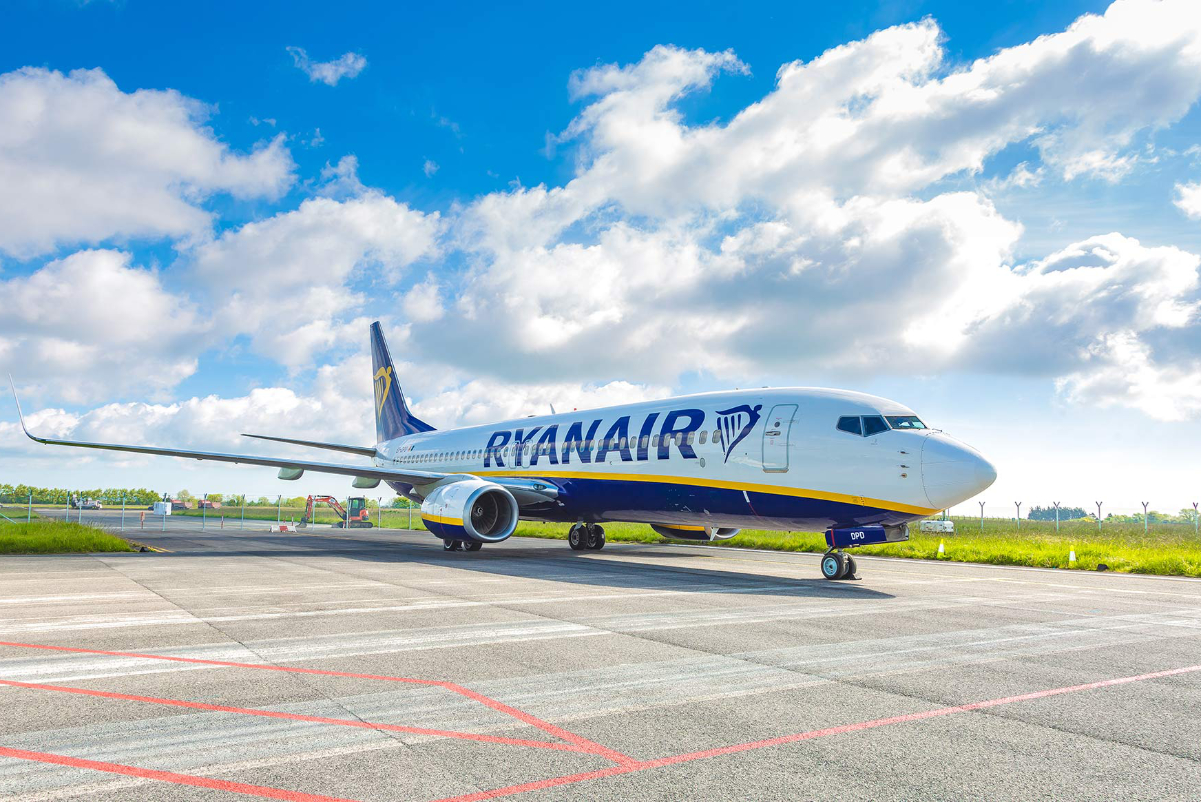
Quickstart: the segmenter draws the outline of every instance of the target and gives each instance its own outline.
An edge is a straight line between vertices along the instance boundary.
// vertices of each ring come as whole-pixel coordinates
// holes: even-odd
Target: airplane
[[[818,388],[774,388],[713,392],[438,431],[412,414],[406,403],[378,320],[369,327],[374,371],[376,445],[360,446],[254,434],[242,436],[366,457],[369,465],[54,439],[35,436],[27,428],[12,386],[25,435],[39,443],[254,465],[279,468],[279,479],[296,480],[308,471],[353,477],[353,486],[364,490],[386,482],[395,492],[419,504],[422,520],[448,551],[475,551],[510,538],[521,519],[570,524],[568,542],[572,550],[598,550],[605,546],[604,522],[643,522],[665,538],[706,542],[730,538],[746,527],[786,531],[825,531],[828,550],[821,561],[822,576],[831,580],[855,578],[857,567],[847,548],[908,540],[908,524],[970,498],[993,484],[997,471],[977,450],[924,423],[911,409],[891,400],[857,392]]]

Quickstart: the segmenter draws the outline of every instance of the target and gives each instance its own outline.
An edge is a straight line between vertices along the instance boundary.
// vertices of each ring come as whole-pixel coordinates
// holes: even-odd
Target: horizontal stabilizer
[[[365,447],[289,438],[242,433],[242,436],[246,437],[309,447],[355,454],[370,457],[374,457],[377,453],[375,447]]]

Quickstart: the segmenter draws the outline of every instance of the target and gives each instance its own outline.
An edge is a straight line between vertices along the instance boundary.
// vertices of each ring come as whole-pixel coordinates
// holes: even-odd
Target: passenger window
[[[857,416],[844,416],[839,418],[837,426],[837,430],[857,435],[862,435],[861,419]]]
[[[694,441],[694,432],[689,431],[685,438],[685,444],[692,445]]]
[[[889,430],[889,428],[881,416],[863,416],[864,436],[872,436]]]
[[[712,436],[712,441],[717,444],[721,444],[722,440],[721,433],[720,429],[714,429]]]
[[[699,434],[699,444],[703,445],[706,443],[707,435],[707,431],[701,431]]]

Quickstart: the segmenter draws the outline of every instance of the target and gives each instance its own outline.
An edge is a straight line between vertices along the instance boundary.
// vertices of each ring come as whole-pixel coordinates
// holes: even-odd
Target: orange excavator
[[[343,507],[336,498],[329,496],[321,496],[309,495],[307,499],[304,514],[301,519],[300,526],[305,527],[314,522],[314,503],[326,503],[339,517],[342,523],[335,525],[341,528],[370,528],[374,526],[370,519],[370,513],[364,497],[352,497],[348,499],[349,509]]]

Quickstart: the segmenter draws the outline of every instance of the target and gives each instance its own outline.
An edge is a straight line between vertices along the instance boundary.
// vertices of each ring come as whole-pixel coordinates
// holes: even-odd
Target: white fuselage
[[[916,417],[911,410],[893,401],[861,393],[815,388],[775,388],[699,394],[664,400],[520,419],[487,425],[409,435],[378,444],[377,466],[493,477],[528,478],[553,484],[560,490],[556,501],[523,509],[520,517],[556,521],[633,521],[653,524],[794,530],[874,524],[895,525],[920,518],[972,497],[993,482],[996,471],[977,451],[939,431],[921,428],[890,428],[865,435],[838,429],[841,420],[857,418],[870,430],[874,419]],[[412,485],[393,483],[398,492],[418,498]]]

